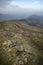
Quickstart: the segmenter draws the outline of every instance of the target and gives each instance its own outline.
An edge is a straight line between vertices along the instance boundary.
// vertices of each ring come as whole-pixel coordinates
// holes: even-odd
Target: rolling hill
[[[31,15],[30,17],[30,14],[28,18],[28,15],[23,15],[25,14],[21,15],[23,14],[19,15],[21,14],[0,14],[0,21],[7,20],[18,20],[27,24],[33,26],[35,26],[43,28],[43,15]]]
[[[0,65],[43,65],[43,28],[40,28],[35,26],[31,26],[27,24],[22,22],[19,20],[20,21],[16,21],[12,20],[14,21],[8,21],[0,22]]]
[[[42,27],[43,29],[43,16],[42,16],[33,15],[25,19],[21,19],[20,21],[27,23],[29,25],[33,26]]]

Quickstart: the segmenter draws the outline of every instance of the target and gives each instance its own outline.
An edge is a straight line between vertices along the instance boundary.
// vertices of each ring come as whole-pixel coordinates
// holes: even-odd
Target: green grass
[[[0,37],[0,43],[4,43],[5,40],[7,42],[8,40],[12,40],[12,39],[18,42],[17,43],[19,43],[20,42],[21,45],[23,46],[24,49],[23,52],[19,52],[21,54],[17,55],[17,50],[15,46],[14,47],[9,47],[7,44],[6,46],[3,46],[3,44],[0,44],[0,47],[1,49],[0,49],[0,65],[12,65],[17,60],[17,58],[19,58],[19,60],[23,60],[23,56],[22,55],[23,53],[25,53],[25,57],[27,57],[28,58],[28,62],[29,62],[29,57],[31,54],[30,54],[24,51],[27,48],[31,47],[31,50],[32,50],[34,56],[35,55],[36,57],[34,57],[35,60],[37,60],[34,62],[33,61],[29,64],[28,63],[26,65],[35,65],[36,64],[36,65],[41,65],[42,62],[42,65],[43,65],[43,29],[34,26],[29,26],[30,25],[24,24],[24,23],[18,21],[18,22],[4,22],[3,24],[0,23],[2,27],[0,27],[0,30],[1,32],[0,32],[0,36],[2,36],[2,37]],[[13,34],[13,36],[11,37],[10,35],[7,39],[6,34],[8,34],[11,33],[11,35]],[[8,53],[8,49],[11,49],[12,51]],[[3,30],[2,32],[1,30]],[[28,35],[28,34],[30,34]],[[3,26],[2,26],[3,25]],[[5,48],[5,49],[4,49]],[[6,50],[6,51],[5,51]],[[38,61],[38,62],[37,61]],[[34,64],[35,63],[35,64]],[[36,63],[37,63],[37,64]],[[25,64],[24,65],[25,65]]]

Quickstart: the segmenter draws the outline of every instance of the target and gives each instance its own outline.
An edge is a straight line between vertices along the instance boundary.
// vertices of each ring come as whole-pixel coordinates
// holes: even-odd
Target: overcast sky
[[[43,12],[43,0],[0,0],[0,13],[13,13],[11,14],[20,13],[25,13],[28,12],[26,13],[31,12]]]

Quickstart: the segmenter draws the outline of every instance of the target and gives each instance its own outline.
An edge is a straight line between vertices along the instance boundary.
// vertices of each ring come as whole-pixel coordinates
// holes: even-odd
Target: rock
[[[32,32],[31,34],[35,36],[36,36],[36,33]]]
[[[11,52],[13,50],[9,49],[8,48],[8,52]]]
[[[11,43],[12,44],[11,40],[8,40],[7,43],[9,47]]]
[[[32,52],[31,48],[25,48],[25,52],[29,53],[33,53]]]
[[[22,57],[25,58],[26,54],[27,53],[22,53]]]
[[[22,60],[19,60],[19,65],[23,65],[24,64]]]
[[[19,51],[23,51],[23,46],[22,45],[18,46],[17,44],[16,49]]]
[[[29,59],[30,58],[32,60],[36,57],[32,56],[34,55],[30,55]]]
[[[7,45],[12,47],[16,45],[16,41],[12,40],[7,40],[9,41],[5,41],[3,44],[5,45],[6,43]]]
[[[3,45],[7,45],[7,43],[8,42],[4,41]]]
[[[17,65],[15,63],[12,65]]]
[[[21,41],[17,41],[17,45],[21,45],[22,44]]]
[[[14,60],[16,61],[12,64],[15,65],[19,65],[19,59],[18,57]]]
[[[24,62],[27,63],[27,58],[24,58]]]
[[[41,38],[42,34],[41,33],[37,35],[39,35]]]
[[[16,41],[12,40],[7,40],[9,41],[5,41],[3,44],[3,45],[7,45],[12,47],[16,45]]]
[[[11,47],[16,46],[16,41],[15,40],[11,40],[11,42],[10,46],[13,46]]]

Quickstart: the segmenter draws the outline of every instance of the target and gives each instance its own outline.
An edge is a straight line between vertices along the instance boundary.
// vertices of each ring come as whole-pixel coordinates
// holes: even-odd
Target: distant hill
[[[7,20],[14,20],[23,19],[28,17],[28,14],[21,14],[23,13],[19,14],[20,13],[16,14],[0,14],[0,21]]]
[[[43,16],[39,16],[33,15],[25,19],[21,19],[20,21],[21,21],[33,26],[43,27]]]
[[[29,25],[34,26],[42,27],[43,29],[43,16],[41,15],[34,15],[27,17],[27,15],[22,14],[24,15],[20,14],[22,15],[18,14],[13,15],[15,14],[10,15],[12,14],[0,14],[0,21],[9,20],[16,20],[17,22],[17,20],[25,23]]]

